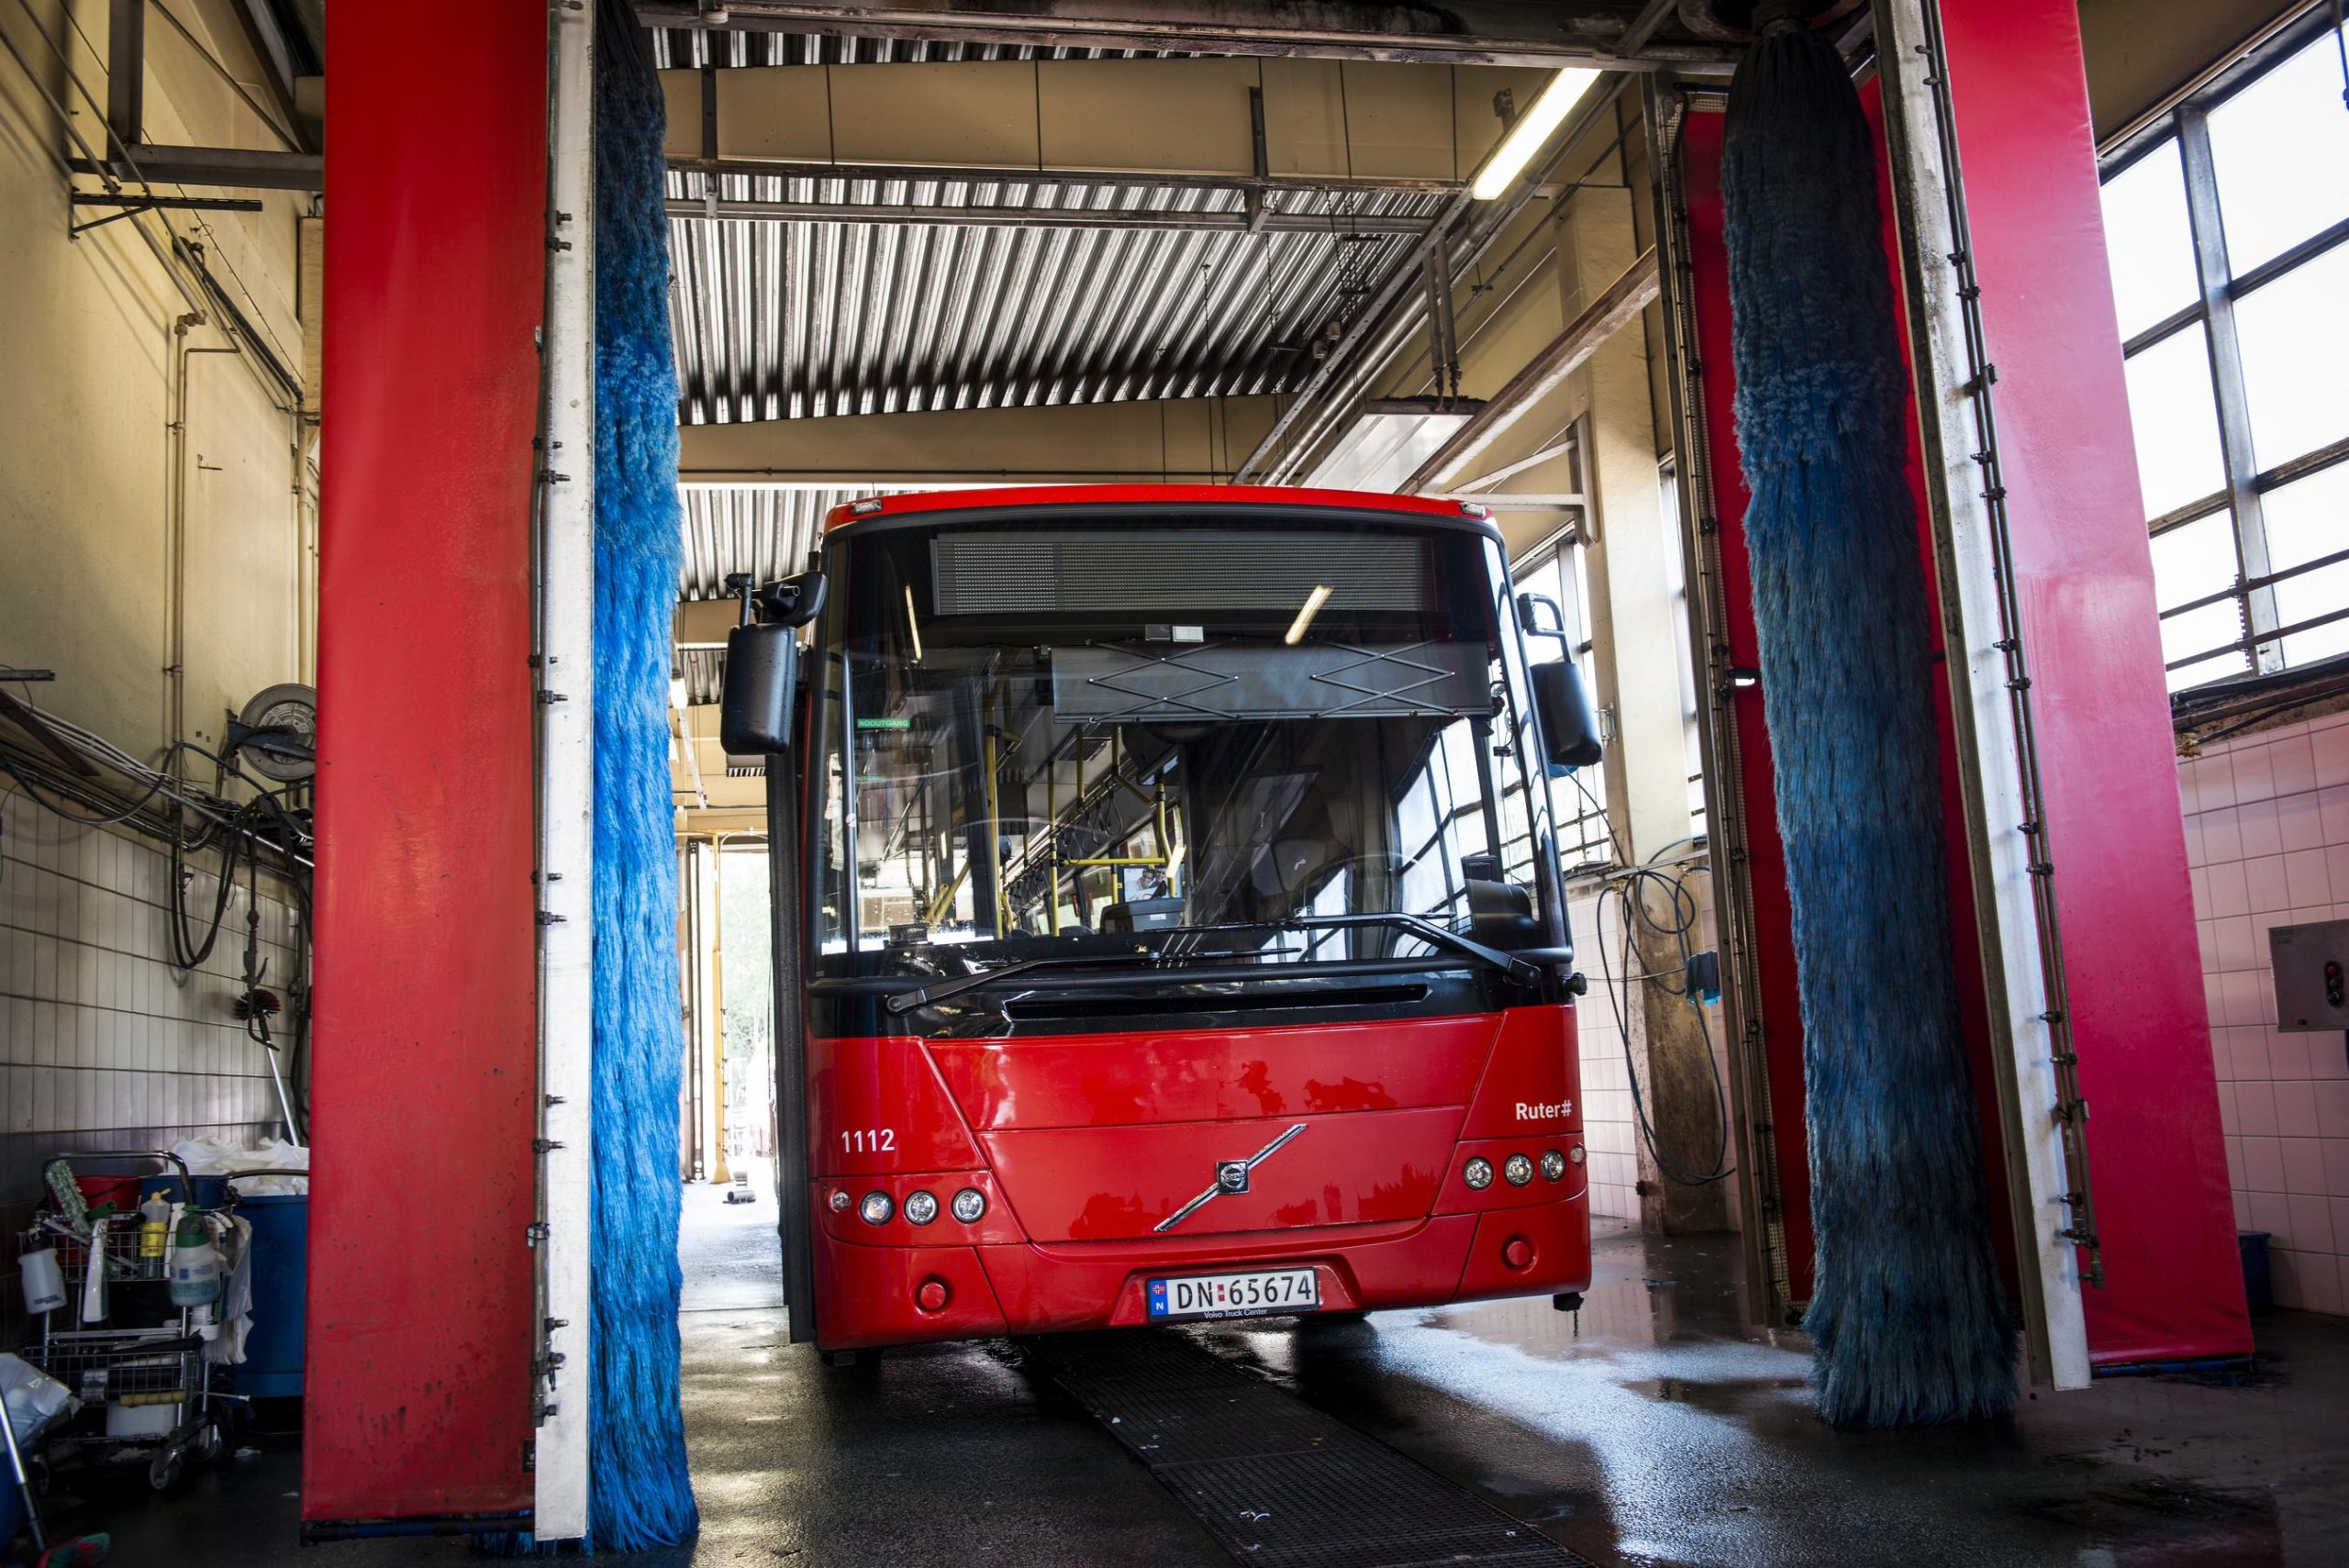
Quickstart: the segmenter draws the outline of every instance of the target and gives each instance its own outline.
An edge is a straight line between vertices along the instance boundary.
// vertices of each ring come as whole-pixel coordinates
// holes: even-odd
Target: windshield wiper
[[[1130,962],[1155,957],[1148,948],[1138,948],[1130,951],[1116,953],[1046,954],[1018,961],[995,969],[963,975],[891,995],[884,1002],[887,1011],[898,1016],[996,983],[1044,969]]]
[[[1502,951],[1462,935],[1419,916],[1399,912],[1295,917],[1278,923],[1281,929],[1317,929],[1387,927],[1401,930],[1475,961],[1520,984],[1539,984],[1542,972],[1539,964],[1524,957]]]
[[[1154,968],[1170,961],[1255,956],[1242,951],[1135,949],[1127,952],[1038,955],[984,971],[922,984],[887,995],[883,1006],[896,1017],[983,988],[1047,970],[1113,965],[1152,965],[1152,978],[1182,984],[1206,980],[1290,980],[1310,978],[1313,966],[1278,965],[1220,969],[1208,975],[1177,975]],[[1543,973],[1536,961],[1489,947],[1413,914],[1392,912],[1359,915],[1308,916],[1259,925],[1206,929],[1325,929],[1381,926],[1400,929],[1523,984],[1538,984]],[[1408,961],[1388,961],[1397,969]]]

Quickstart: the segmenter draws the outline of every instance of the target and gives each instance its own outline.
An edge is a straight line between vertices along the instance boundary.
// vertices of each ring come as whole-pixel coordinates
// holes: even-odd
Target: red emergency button
[[[1531,1243],[1521,1236],[1513,1236],[1506,1241],[1502,1250],[1502,1257],[1506,1265],[1512,1270],[1522,1271],[1530,1267],[1533,1258],[1533,1251]]]
[[[933,1314],[943,1311],[952,1297],[947,1283],[935,1275],[924,1280],[918,1288],[916,1295],[917,1305],[921,1311]]]

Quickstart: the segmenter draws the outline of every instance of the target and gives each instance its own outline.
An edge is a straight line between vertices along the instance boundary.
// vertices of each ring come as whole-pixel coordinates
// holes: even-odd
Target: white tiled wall
[[[1636,1124],[1623,1042],[1609,996],[1620,968],[1620,933],[1611,923],[1620,917],[1620,905],[1609,899],[1608,929],[1602,940],[1596,887],[1577,889],[1568,903],[1576,952],[1576,967],[1587,976],[1589,990],[1577,1003],[1581,1095],[1592,1216],[1638,1222],[1642,1215],[1635,1184],[1641,1176]],[[1644,1048],[1635,1012],[1632,1016],[1634,1057],[1644,1062]]]
[[[148,840],[75,825],[30,803],[18,789],[0,797],[0,1230],[14,1234],[38,1195],[41,1162],[75,1149],[157,1148],[197,1133],[246,1137],[277,1129],[276,1102],[262,1051],[229,1011],[241,984],[248,898],[239,882],[217,941],[200,971],[184,974],[170,964],[169,857]],[[261,951],[268,964],[262,984],[284,995],[294,962],[292,912],[265,878],[262,885]],[[207,922],[216,882],[201,872],[188,892],[190,911]]]
[[[2271,926],[2349,917],[2349,711],[2208,745],[2199,757],[2181,761],[2179,779],[2235,1218],[2240,1229],[2269,1231],[2274,1292],[2279,1305],[2340,1314],[2349,1303],[2349,1042],[2343,1034],[2277,1031],[2266,936]]]

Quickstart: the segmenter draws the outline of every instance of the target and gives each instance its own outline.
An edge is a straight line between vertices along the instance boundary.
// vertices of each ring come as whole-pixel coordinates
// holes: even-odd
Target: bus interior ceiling
[[[28,1443],[50,1535],[111,1529],[121,1560],[419,1562],[574,1542],[682,1563],[2336,1562],[2349,1548],[2349,763],[2344,404],[2349,50],[2311,0],[1572,0],[1567,4],[645,0],[348,7],[328,49],[317,0],[0,0],[1,172],[58,229],[0,244],[0,311],[151,318],[176,370],[152,389],[147,347],[28,327],[14,376],[139,393],[168,436],[156,638],[86,604],[92,565],[147,590],[125,454],[47,416],[0,439],[25,571],[0,574],[2,1218],[22,1231],[50,1155],[281,1130],[311,1147],[305,1400],[226,1400],[238,1442],[150,1498],[112,1485],[104,1441]],[[219,879],[256,917],[250,964],[145,950],[101,897],[177,924]],[[259,698],[216,737],[182,710],[308,679],[319,788],[250,762],[274,742]],[[244,1062],[206,1034],[206,982],[235,1014],[290,1005],[289,1048]],[[92,962],[194,977],[190,1002],[84,979]],[[45,1366],[54,1328],[7,1303],[0,1334]],[[60,502],[61,460],[106,480],[103,506]],[[85,1438],[121,1424],[86,1375]]]

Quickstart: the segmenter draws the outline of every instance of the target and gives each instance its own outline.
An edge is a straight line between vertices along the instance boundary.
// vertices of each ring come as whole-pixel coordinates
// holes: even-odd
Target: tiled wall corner
[[[2349,917],[2349,711],[2208,745],[2199,757],[2180,760],[2180,784],[2204,981],[2235,1216],[2239,1229],[2268,1231],[2275,1300],[2282,1306],[2338,1314],[2349,1309],[2349,1038],[2342,1034],[2278,1031],[2267,944],[2271,927]]]

